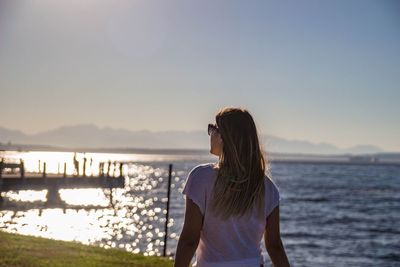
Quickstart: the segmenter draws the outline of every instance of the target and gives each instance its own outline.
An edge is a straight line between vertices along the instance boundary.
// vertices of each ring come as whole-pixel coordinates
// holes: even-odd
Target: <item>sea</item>
[[[217,158],[211,155],[201,154],[124,154],[102,153],[79,153],[75,156],[80,163],[87,157],[86,171],[87,175],[98,175],[98,167],[99,162],[118,161],[125,161],[123,172],[126,187],[111,189],[59,189],[60,198],[68,205],[63,207],[45,207],[46,190],[36,191],[30,190],[2,192],[3,201],[0,207],[0,230],[13,233],[91,244],[107,248],[117,248],[150,256],[162,256],[165,248],[167,257],[174,259],[176,247],[183,224],[185,203],[182,191],[188,174],[192,168],[203,163],[216,162]],[[271,175],[278,187],[281,195],[280,210],[280,220],[281,237],[287,255],[292,266],[318,267],[323,266],[388,266],[400,266],[400,165],[360,164],[342,164],[326,162],[270,162]],[[67,175],[74,172],[73,161],[74,154],[70,152],[20,152],[2,151],[0,157],[17,162],[22,158],[27,172],[40,172],[44,161],[48,173],[62,173],[65,162]],[[172,165],[168,220],[166,220],[168,196],[168,180],[170,163]],[[272,266],[269,256],[262,240],[261,245],[266,266]],[[167,237],[164,243],[166,223],[167,225]]]

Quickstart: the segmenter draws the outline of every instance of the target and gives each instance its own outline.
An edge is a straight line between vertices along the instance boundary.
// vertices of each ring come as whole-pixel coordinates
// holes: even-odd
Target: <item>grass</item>
[[[165,258],[154,256],[146,256],[139,254],[134,254],[118,249],[105,249],[100,247],[84,245],[73,242],[68,242],[29,236],[7,233],[0,230],[0,266],[5,266],[9,267],[16,266],[50,266],[54,267],[63,266],[112,266],[161,267],[173,266],[173,261]]]

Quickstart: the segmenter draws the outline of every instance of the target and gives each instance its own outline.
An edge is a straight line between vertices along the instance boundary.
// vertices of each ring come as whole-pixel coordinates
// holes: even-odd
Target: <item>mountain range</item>
[[[44,148],[49,147],[58,147],[70,149],[75,148],[102,148],[106,149],[117,148],[160,149],[192,149],[209,150],[209,137],[205,131],[163,131],[155,132],[146,130],[136,131],[106,127],[102,128],[92,124],[81,124],[79,125],[65,126],[50,130],[34,134],[27,134],[17,130],[10,130],[0,126],[0,145],[4,147],[17,144],[27,144]],[[380,153],[386,152],[377,146],[369,145],[358,145],[344,149],[328,143],[314,143],[303,140],[290,140],[270,135],[263,135],[259,137],[268,152],[281,153],[322,154],[357,154]]]

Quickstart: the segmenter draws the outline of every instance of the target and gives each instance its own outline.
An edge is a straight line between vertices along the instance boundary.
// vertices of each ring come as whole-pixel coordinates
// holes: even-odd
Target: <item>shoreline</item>
[[[267,154],[267,160],[271,163],[304,164],[333,164],[356,165],[387,166],[400,166],[400,153],[390,152],[366,154],[328,154],[280,153],[271,152]],[[39,152],[48,152],[71,153],[75,152],[80,153],[117,154],[130,155],[128,154],[151,155],[179,156],[206,157],[213,158],[209,151],[204,149],[157,149],[135,148],[75,148],[53,147],[36,146],[24,145],[25,150],[17,145],[11,146],[4,146],[0,146],[0,159],[3,153],[16,153]]]

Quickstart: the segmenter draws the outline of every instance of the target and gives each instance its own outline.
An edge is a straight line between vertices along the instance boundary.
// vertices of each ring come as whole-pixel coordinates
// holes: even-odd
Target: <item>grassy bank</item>
[[[173,261],[159,257],[139,255],[116,249],[106,249],[98,247],[84,245],[73,242],[58,241],[49,239],[12,234],[0,231],[0,266],[54,266],[113,266],[162,267],[173,266]]]

